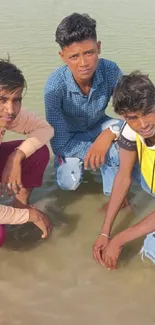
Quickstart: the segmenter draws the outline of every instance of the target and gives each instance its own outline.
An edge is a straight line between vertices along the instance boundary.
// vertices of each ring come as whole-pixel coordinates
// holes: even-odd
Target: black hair
[[[139,71],[135,71],[128,75],[123,75],[118,82],[114,91],[112,103],[113,103],[114,110],[117,114],[121,115],[127,112],[132,112],[141,111],[142,114],[146,114],[150,112],[155,106],[155,87],[151,80],[149,79],[148,75],[143,74]]]
[[[90,39],[97,40],[96,29],[96,21],[93,19],[87,14],[85,14],[73,13],[63,19],[57,28],[56,33],[56,41],[60,46],[62,49],[66,46],[68,46],[75,42],[79,42]]]
[[[4,90],[3,89],[10,91],[9,92],[15,91],[18,88],[23,88],[21,89],[27,88],[26,80],[25,79],[22,73],[22,71],[13,64],[10,62],[10,58],[9,58],[5,60],[4,59],[0,59],[0,90]]]

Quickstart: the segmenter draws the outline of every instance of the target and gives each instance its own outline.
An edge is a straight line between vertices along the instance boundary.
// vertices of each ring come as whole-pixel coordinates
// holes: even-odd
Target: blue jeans
[[[83,162],[76,157],[72,157],[72,159],[68,159],[68,161],[66,157],[66,162],[59,166],[55,159],[56,175],[56,179],[59,187],[65,190],[75,190],[79,186],[82,181],[84,172]],[[101,166],[100,170],[101,172],[103,184],[103,190],[104,194],[109,196],[112,190],[113,182],[118,170],[119,164],[119,150],[117,142],[113,142],[109,150],[106,155],[105,164]],[[77,140],[86,141],[90,141],[94,142],[101,132],[106,129],[113,124],[117,124],[122,125],[124,121],[117,119],[113,119],[105,115],[103,121],[98,122],[94,128],[86,132],[81,132],[76,134],[74,138]]]
[[[141,178],[140,182],[141,186],[144,190],[145,191],[152,196],[155,197],[155,194],[152,193],[151,190],[147,184],[142,174],[141,173]]]
[[[140,252],[143,260],[144,256],[151,260],[155,265],[155,230],[147,235],[146,236],[144,241],[143,246]],[[144,190],[145,191],[152,196],[155,197],[155,194],[152,193],[151,190],[147,184],[142,174],[139,173],[139,177],[141,186]]]

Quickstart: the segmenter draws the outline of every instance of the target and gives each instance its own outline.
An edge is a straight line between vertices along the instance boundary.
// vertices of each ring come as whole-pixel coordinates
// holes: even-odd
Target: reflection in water
[[[155,314],[154,309],[154,267],[148,260],[142,261],[138,254],[143,239],[132,242],[125,247],[121,255],[117,271],[110,272],[95,263],[92,257],[92,246],[99,232],[103,217],[97,210],[107,199],[102,194],[101,184],[94,182],[93,175],[86,174],[86,182],[75,192],[67,192],[59,190],[54,183],[52,163],[46,170],[45,181],[43,188],[34,191],[32,200],[41,209],[48,213],[54,225],[53,234],[45,241],[41,240],[39,230],[30,225],[9,228],[7,241],[4,247],[0,249],[1,266],[0,271],[0,325],[44,325],[82,325],[86,324],[127,325],[154,325]],[[135,69],[139,69],[150,74],[151,78],[155,79],[154,65],[155,41],[155,24],[154,15],[155,5],[153,0],[146,1],[134,0],[127,1],[115,0],[93,2],[88,0],[76,2],[69,0],[64,1],[50,0],[23,0],[1,1],[1,17],[0,21],[1,37],[0,57],[5,57],[8,51],[12,60],[22,68],[28,83],[28,92],[24,100],[25,106],[44,116],[43,95],[43,85],[51,70],[60,64],[57,45],[54,41],[54,33],[57,25],[65,15],[74,12],[89,12],[98,22],[98,35],[102,42],[103,56],[117,62],[123,70],[129,72]],[[133,207],[132,213],[129,209],[121,211],[114,225],[113,234],[135,222],[154,209],[154,200],[142,192],[135,189],[130,192],[130,197]],[[16,139],[16,135],[10,136]]]

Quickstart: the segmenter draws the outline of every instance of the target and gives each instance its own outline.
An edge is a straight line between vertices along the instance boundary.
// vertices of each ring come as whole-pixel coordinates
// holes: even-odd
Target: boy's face
[[[151,112],[144,115],[139,111],[138,110],[135,112],[128,112],[122,115],[127,122],[131,128],[144,138],[150,138],[154,136],[155,136],[155,106],[154,108]]]
[[[65,48],[61,51],[59,53],[61,57],[65,64],[67,64],[74,77],[74,78],[77,82],[84,81],[90,81],[97,67],[98,63],[98,55],[100,52],[101,43],[95,41],[91,39],[80,42],[75,42],[68,46],[64,47]]]
[[[11,122],[15,119],[19,112],[21,108],[22,94],[23,89],[19,88],[12,92],[10,92],[7,90],[6,89],[0,90],[0,127],[2,127],[7,128]]]

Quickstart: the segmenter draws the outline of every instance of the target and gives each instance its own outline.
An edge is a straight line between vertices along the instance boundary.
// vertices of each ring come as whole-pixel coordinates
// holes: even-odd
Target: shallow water
[[[102,194],[101,185],[95,182],[92,175],[86,174],[85,181],[77,191],[72,193],[60,191],[54,183],[52,160],[45,173],[45,182],[43,188],[34,191],[32,198],[39,208],[47,212],[50,216],[54,225],[53,235],[45,241],[40,240],[40,233],[31,226],[12,227],[9,231],[6,245],[0,251],[1,264],[0,273],[0,325],[34,324],[41,325],[80,325],[87,324],[91,325],[103,323],[110,325],[153,325],[155,320],[154,303],[154,267],[148,260],[142,262],[138,253],[142,243],[142,239],[126,246],[122,253],[117,271],[110,272],[96,264],[92,257],[92,246],[97,236],[104,216],[97,212],[98,207],[108,200]],[[4,57],[9,53],[12,60],[22,68],[28,83],[28,91],[24,100],[25,107],[44,116],[43,93],[43,86],[48,74],[61,63],[57,54],[58,48],[54,40],[54,33],[57,25],[64,16],[76,11],[90,13],[98,22],[98,35],[102,42],[102,55],[115,61],[127,72],[138,68],[147,73],[155,80],[154,60],[155,46],[155,22],[154,17],[155,5],[153,0],[149,0],[143,3],[139,0],[101,0],[95,1],[88,0],[84,2],[80,0],[77,4],[70,0],[63,1],[51,0],[13,0],[0,0],[1,11],[0,16],[1,43],[0,56]],[[129,194],[133,207],[133,214],[128,210],[121,211],[114,228],[114,233],[143,217],[154,208],[154,200],[142,192],[136,189]],[[12,138],[9,134],[5,139]],[[110,106],[108,111],[112,113]]]

